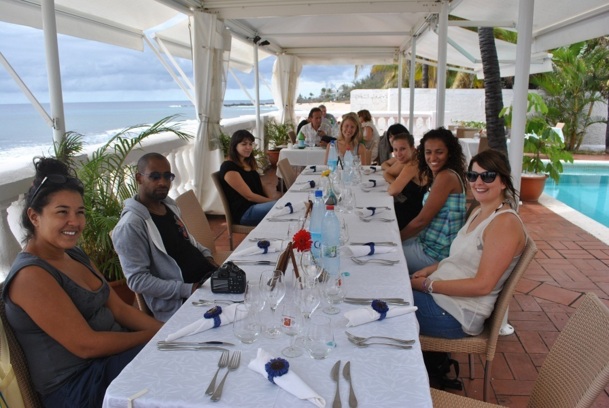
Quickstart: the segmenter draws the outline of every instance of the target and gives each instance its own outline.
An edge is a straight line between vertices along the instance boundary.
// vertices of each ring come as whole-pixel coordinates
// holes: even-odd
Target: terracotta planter
[[[280,150],[268,150],[267,152],[267,156],[269,159],[269,161],[271,166],[276,167],[278,161]]]
[[[129,289],[126,283],[126,279],[122,279],[117,281],[110,281],[109,284],[124,302],[130,305],[133,305],[135,301],[135,293]]]
[[[539,198],[543,192],[545,186],[545,182],[549,175],[543,174],[522,174],[521,178],[520,199],[523,201],[536,202]]]

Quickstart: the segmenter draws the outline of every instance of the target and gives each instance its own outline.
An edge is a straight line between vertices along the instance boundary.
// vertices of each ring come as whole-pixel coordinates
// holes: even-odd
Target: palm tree
[[[494,149],[502,151],[507,154],[507,144],[505,134],[505,123],[504,118],[499,115],[503,108],[503,102],[501,78],[495,42],[494,31],[493,27],[480,27],[478,31],[480,50],[484,76],[485,102],[486,126],[489,146]]]

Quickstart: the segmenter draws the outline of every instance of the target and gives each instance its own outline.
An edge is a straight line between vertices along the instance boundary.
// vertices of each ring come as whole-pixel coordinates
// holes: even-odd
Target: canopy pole
[[[256,126],[256,137],[259,141],[260,145],[263,146],[262,132],[260,131],[261,127],[260,108],[260,102],[259,79],[259,74],[258,51],[258,46],[257,42],[254,42],[254,48],[253,46],[254,56],[255,88],[255,104]]]
[[[408,128],[410,133],[414,136],[414,109],[415,93],[416,89],[415,82],[416,58],[416,44],[418,36],[412,36],[411,57],[410,62],[409,85],[410,96],[409,105],[409,124]]]
[[[399,51],[398,62],[399,66],[398,67],[398,104],[397,108],[398,112],[398,119],[397,123],[402,123],[402,94],[403,72],[403,51],[401,50]]]
[[[513,183],[517,191],[520,191],[523,155],[525,125],[528,100],[528,88],[530,68],[532,36],[533,17],[534,11],[534,0],[520,0],[518,12],[518,38],[516,52],[515,81],[513,91],[513,100],[512,105],[513,109],[511,134],[510,139],[510,144],[508,145],[509,159],[512,171]]]
[[[65,120],[60,70],[55,12],[55,0],[46,0],[41,2],[42,21],[45,43],[46,58],[48,77],[50,106],[53,125],[53,138],[55,142],[59,143],[63,140],[65,133]]]
[[[439,15],[438,16],[438,61],[437,84],[436,107],[436,127],[444,126],[445,110],[446,77],[447,52],[448,32],[448,25],[449,3],[448,1],[443,0]]]

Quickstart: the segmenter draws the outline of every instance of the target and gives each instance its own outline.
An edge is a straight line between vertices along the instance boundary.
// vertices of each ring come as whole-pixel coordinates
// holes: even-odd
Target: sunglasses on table
[[[84,188],[82,182],[75,178],[63,175],[57,174],[50,174],[47,176],[45,176],[39,185],[34,192],[31,199],[32,202],[38,194],[43,186],[47,183],[53,183],[51,184],[61,185],[65,184],[69,182],[75,183],[80,189]]]
[[[466,177],[469,182],[474,183],[480,175],[481,180],[485,183],[491,183],[495,180],[497,176],[497,172],[491,171],[487,171],[480,173],[473,171],[469,171],[466,173]]]
[[[158,172],[152,172],[150,173],[139,173],[142,175],[147,176],[150,180],[154,181],[158,181],[162,178],[163,178],[168,181],[173,181],[175,178],[175,174],[170,172],[166,172],[162,173]]]

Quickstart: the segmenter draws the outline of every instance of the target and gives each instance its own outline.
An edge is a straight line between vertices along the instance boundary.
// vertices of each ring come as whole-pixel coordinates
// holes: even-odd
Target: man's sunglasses
[[[163,178],[168,181],[173,181],[175,178],[175,174],[168,172],[161,173],[159,172],[153,172],[149,173],[139,173],[141,174],[148,177],[150,180],[154,181],[158,181],[162,178]]]
[[[477,179],[479,175],[481,179],[484,183],[493,183],[497,176],[497,172],[491,171],[487,171],[480,173],[472,171],[468,171],[466,174],[466,177],[469,182],[474,183]]]
[[[42,181],[36,189],[33,194],[31,199],[32,203],[33,201],[40,191],[41,189],[47,182],[59,185],[65,184],[68,182],[74,182],[79,188],[84,189],[83,185],[81,181],[75,178],[63,175],[57,174],[49,174],[48,176],[44,177]]]

